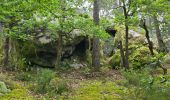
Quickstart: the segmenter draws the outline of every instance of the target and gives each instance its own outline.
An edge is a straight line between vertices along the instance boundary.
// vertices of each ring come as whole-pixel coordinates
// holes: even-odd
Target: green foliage
[[[87,76],[91,74],[89,73],[91,73],[93,69],[89,67],[86,67],[82,68],[80,72],[84,75]]]
[[[145,70],[137,70],[139,71],[132,70],[125,72],[123,72],[123,76],[125,77],[124,83],[124,87],[125,86],[129,88],[129,91],[130,95],[128,95],[128,98],[137,100],[141,99],[154,100],[168,100],[169,98],[169,94],[170,90],[169,85],[170,85],[169,81],[165,81],[164,77],[159,76],[161,75],[155,76],[154,77],[149,74],[148,69],[143,69]],[[165,80],[170,80],[168,79],[170,78],[166,77],[167,79]]]
[[[47,87],[52,79],[55,77],[55,73],[52,71],[48,69],[43,69],[45,70],[40,70],[38,73],[37,77],[36,82],[37,83],[35,87],[35,91],[39,93],[47,93]]]
[[[9,100],[13,99],[22,100],[33,100],[33,96],[30,95],[28,89],[27,89],[17,82],[16,83],[13,79],[12,81],[12,76],[4,73],[2,74],[0,74],[0,81],[3,81],[5,83],[7,90],[7,92],[0,96],[0,100]]]
[[[63,79],[55,78],[53,79],[52,79],[47,87],[49,89],[47,91],[49,96],[57,97],[58,96],[62,95],[70,90],[69,89],[69,88],[67,84],[67,81]]]
[[[120,67],[121,59],[120,55],[120,51],[118,50],[112,57],[111,61],[110,62],[110,66],[111,64],[112,68],[116,69],[116,68]]]
[[[100,73],[101,71],[104,75],[106,73],[111,69],[110,66],[103,66],[100,68]]]
[[[132,50],[132,52],[129,58],[129,59],[131,63],[133,68],[136,69],[142,68],[147,66],[148,64],[152,63],[152,59],[155,57],[151,56],[149,49],[147,48],[149,47],[143,47],[145,46],[138,47],[137,45],[137,49]]]
[[[29,81],[33,80],[33,77],[30,73],[26,72],[21,72],[16,75],[16,79],[23,81]]]
[[[20,45],[17,40],[13,39],[11,39],[11,48],[13,48],[13,50],[9,53],[10,55],[9,54],[9,59],[10,63],[9,61],[10,64],[9,68],[13,70],[23,70],[27,67],[24,65],[26,64],[26,60],[24,56],[23,57],[23,53],[20,52]]]

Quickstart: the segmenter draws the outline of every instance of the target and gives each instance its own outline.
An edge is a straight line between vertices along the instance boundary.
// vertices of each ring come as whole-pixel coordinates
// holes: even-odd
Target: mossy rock
[[[142,46],[138,48],[133,50],[132,48],[131,53],[129,57],[129,60],[132,65],[134,69],[138,69],[139,68],[144,67],[149,64],[153,62],[152,61],[153,57],[151,55],[148,47]],[[156,53],[158,52],[154,51],[155,54],[158,54]]]
[[[7,88],[5,84],[5,83],[0,81],[0,92],[1,94],[5,94],[10,92],[9,88],[8,90]]]
[[[111,67],[115,69],[115,68],[119,67],[121,62],[120,51],[118,51],[120,50],[116,51],[115,55],[114,53],[113,55],[110,59],[109,64]]]

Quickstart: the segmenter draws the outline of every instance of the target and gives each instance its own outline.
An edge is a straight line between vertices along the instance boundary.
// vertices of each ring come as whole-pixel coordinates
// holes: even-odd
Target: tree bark
[[[159,47],[160,52],[164,52],[167,53],[168,51],[166,46],[164,42],[163,41],[163,40],[160,29],[159,28],[159,23],[157,19],[156,15],[153,16],[155,26],[156,34],[157,39]]]
[[[127,70],[129,67],[129,58],[128,60],[129,56],[128,43],[129,43],[128,36],[129,32],[128,21],[127,23],[128,17],[128,13],[126,8],[125,1],[123,0],[123,7],[125,22],[125,66],[124,66]]]
[[[150,51],[151,55],[154,55],[153,48],[153,44],[151,40],[150,39],[149,33],[148,29],[146,25],[146,21],[144,19],[143,22],[143,27],[142,27],[145,31],[145,36],[148,42],[149,47],[148,45],[148,47]]]
[[[125,57],[123,47],[122,41],[119,41],[119,46],[121,58],[121,65],[124,66],[125,66]]]
[[[93,38],[92,53],[92,66],[96,68],[94,69],[98,69],[100,66],[100,48],[99,41],[100,43],[99,38],[95,37]],[[94,6],[93,11],[93,20],[95,24],[95,25],[99,25],[99,1],[98,0],[94,0],[93,8]]]
[[[62,0],[60,1],[61,5],[61,10],[63,11],[62,14],[61,20],[60,18],[59,20],[61,28],[58,32],[58,38],[56,48],[57,46],[56,50],[57,48],[56,52],[57,50],[57,56],[55,64],[55,67],[56,69],[60,67],[61,63],[62,53],[63,45],[62,44],[62,40],[63,36],[62,36],[64,32],[63,27],[64,27],[63,24],[65,21],[66,16],[64,15],[64,11],[66,11],[66,0]]]
[[[4,62],[3,60],[4,64],[3,62],[5,68],[9,67],[9,37],[6,37],[4,43]]]
[[[57,33],[60,34],[58,36],[57,45],[57,49],[56,47],[57,51],[57,55],[55,67],[56,69],[60,67],[62,54],[62,38],[61,33]]]

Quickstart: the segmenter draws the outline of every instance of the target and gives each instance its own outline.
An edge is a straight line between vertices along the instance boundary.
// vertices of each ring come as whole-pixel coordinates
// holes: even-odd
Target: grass
[[[136,99],[134,100],[139,100],[144,96],[146,96],[147,92],[140,87],[138,87],[142,85],[138,84],[138,80],[140,81],[137,76],[137,72],[136,74],[132,74],[132,76],[136,75],[136,77],[132,77],[127,75],[129,79],[127,79],[121,76],[119,71],[114,70],[112,71],[104,72],[108,74],[98,73],[97,74],[93,73],[92,74],[93,77],[87,77],[85,74],[78,71],[74,71],[62,73],[58,72],[54,75],[50,70],[46,70],[44,71],[40,71],[41,73],[38,72],[37,75],[35,73],[29,72],[24,73],[16,74],[13,72],[0,73],[0,81],[6,82],[7,88],[11,90],[11,92],[4,95],[0,97],[0,100],[37,100],[37,99],[41,100],[45,99],[46,100],[56,100],[54,99],[61,100],[125,100],[123,99],[129,100]],[[160,83],[162,80],[161,76],[159,72],[160,69],[157,69],[158,73],[156,73],[155,80],[156,81],[153,86],[153,91],[157,91],[149,94],[152,96],[148,97],[150,99],[158,100],[155,98],[161,97],[162,94],[158,95],[157,92],[162,93],[167,93],[163,91],[161,92],[155,90],[160,90],[159,88],[160,86],[164,89],[170,85],[167,83]],[[49,72],[53,74],[50,75],[52,76],[49,81],[48,79],[45,88],[47,89],[46,93],[41,93],[43,94],[33,91],[38,87],[36,87],[38,83],[37,84],[35,80],[36,80],[38,76],[41,80],[43,79],[41,77],[47,76]],[[170,75],[165,75],[166,77],[169,82]],[[132,80],[134,84],[129,83],[129,80]],[[142,77],[142,79],[146,77],[147,79],[147,76],[144,77],[140,75],[139,78]],[[148,80],[142,80],[145,84]],[[162,98],[162,100],[167,100],[167,98]],[[169,71],[168,69],[168,74],[169,74],[170,69]],[[46,83],[46,81],[43,81],[44,82]],[[133,79],[136,78],[138,79]],[[41,81],[39,82],[42,83]]]

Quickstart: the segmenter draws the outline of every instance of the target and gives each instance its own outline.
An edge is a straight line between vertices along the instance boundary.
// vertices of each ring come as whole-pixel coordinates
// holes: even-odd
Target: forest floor
[[[106,72],[90,72],[92,73],[85,72],[81,70],[73,70],[69,71],[59,71],[55,72],[56,76],[60,79],[62,80],[66,80],[69,88],[70,89],[66,92],[62,93],[62,95],[58,96],[58,99],[61,100],[88,100],[121,100],[125,98],[133,98],[131,97],[127,97],[131,95],[129,95],[132,91],[128,88],[122,85],[124,78],[121,74],[121,70],[109,70]],[[0,81],[3,81],[11,91],[11,92],[4,95],[0,96],[0,100],[56,100],[53,96],[49,97],[47,93],[45,94],[38,93],[34,92],[34,85],[36,84],[36,80],[32,80],[28,78],[35,77],[36,77],[37,72],[29,72],[22,74],[22,72],[17,72],[5,71],[0,73]],[[155,73],[155,75],[160,75],[162,72],[158,69]],[[168,71],[168,75],[170,75],[170,71]]]

